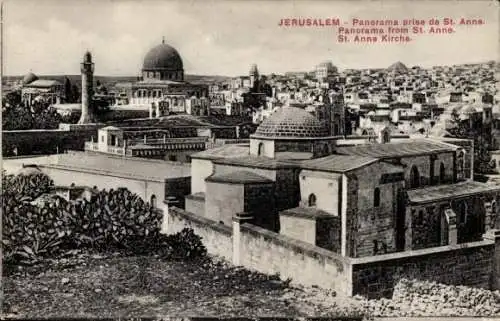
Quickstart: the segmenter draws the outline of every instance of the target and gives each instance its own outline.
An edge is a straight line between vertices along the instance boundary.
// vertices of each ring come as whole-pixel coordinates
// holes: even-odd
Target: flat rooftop
[[[16,168],[20,169],[23,165],[36,165],[79,171],[89,171],[98,174],[118,176],[161,181],[168,178],[187,177],[191,175],[191,166],[187,164],[157,160],[153,160],[127,157],[118,157],[109,155],[93,154],[92,155],[81,152],[73,152],[66,154],[60,154],[40,157],[9,159],[3,159],[3,166],[8,172],[12,172]]]

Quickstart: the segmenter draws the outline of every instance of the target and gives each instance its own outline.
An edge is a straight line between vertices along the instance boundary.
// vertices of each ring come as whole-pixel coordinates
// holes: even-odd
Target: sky
[[[177,49],[183,59],[185,72],[189,74],[234,76],[247,74],[251,64],[256,63],[263,74],[313,70],[316,64],[329,60],[339,68],[384,68],[397,61],[401,61],[409,66],[447,65],[499,59],[499,29],[498,6],[496,1],[350,1],[242,1],[216,0],[176,1],[144,0],[140,1],[100,0],[4,0],[4,70],[6,75],[23,75],[30,71],[39,75],[80,74],[79,64],[86,50],[90,50],[94,56],[96,74],[111,76],[139,76],[145,54],[165,37],[165,42]],[[324,19],[333,18],[349,21],[354,18],[365,19],[386,19],[473,18],[481,18],[487,23],[482,26],[461,26],[451,35],[420,35],[413,42],[401,44],[338,44],[336,28],[285,28],[277,26],[281,19],[295,17]]]

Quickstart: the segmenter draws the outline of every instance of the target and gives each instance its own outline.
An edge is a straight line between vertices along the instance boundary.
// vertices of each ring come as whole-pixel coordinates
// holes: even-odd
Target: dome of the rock
[[[163,43],[157,46],[156,46],[149,51],[145,56],[143,66],[143,70],[152,71],[171,70],[169,71],[182,70],[183,68],[183,63],[181,58],[177,50],[169,45]]]

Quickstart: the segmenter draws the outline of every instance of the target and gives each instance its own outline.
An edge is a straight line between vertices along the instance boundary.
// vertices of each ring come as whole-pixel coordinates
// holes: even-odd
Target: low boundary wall
[[[164,204],[164,216],[162,232],[166,234],[174,233],[186,228],[192,228],[197,235],[201,236],[209,253],[226,259],[234,264],[253,270],[268,274],[278,273],[283,279],[290,278],[293,283],[332,289],[340,295],[352,296],[358,294],[372,299],[392,296],[394,287],[400,278],[407,278],[453,285],[463,285],[491,289],[498,289],[496,274],[500,274],[500,261],[496,258],[500,256],[500,232],[477,242],[381,255],[363,258],[348,258],[327,250],[250,224],[236,213],[231,227],[183,210]]]
[[[492,288],[493,261],[495,254],[495,243],[489,240],[485,241],[438,247],[414,251],[395,253],[351,260],[353,276],[353,293],[362,295],[369,298],[391,297],[395,285],[400,278],[404,278],[431,281],[451,285],[463,285],[488,289]]]

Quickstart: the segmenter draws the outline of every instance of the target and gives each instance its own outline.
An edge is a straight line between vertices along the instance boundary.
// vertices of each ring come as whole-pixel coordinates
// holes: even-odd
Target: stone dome
[[[23,84],[28,84],[34,81],[38,80],[38,78],[34,73],[30,72],[31,73],[26,74],[23,79]]]
[[[149,70],[153,71],[160,70],[183,70],[183,63],[181,58],[179,54],[176,49],[164,43],[156,46],[149,51],[145,56],[143,66],[143,70]]]
[[[309,138],[324,137],[328,136],[328,130],[313,115],[301,108],[295,107],[283,107],[261,123],[255,132],[255,136],[279,138],[284,138],[288,137],[293,138]]]
[[[402,72],[403,73],[408,72],[408,70],[407,66],[402,63],[403,62],[398,61],[387,68],[388,71]]]

